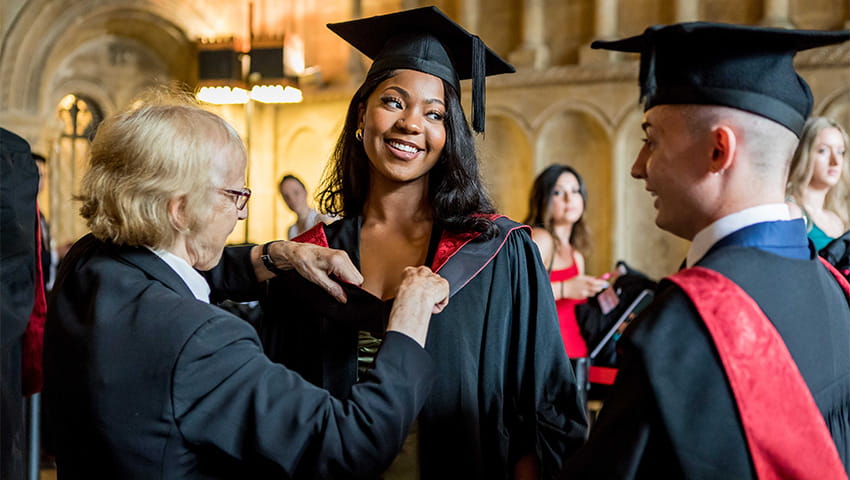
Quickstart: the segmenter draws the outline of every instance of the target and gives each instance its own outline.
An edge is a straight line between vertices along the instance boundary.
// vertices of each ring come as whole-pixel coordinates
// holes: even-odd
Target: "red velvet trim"
[[[480,232],[472,232],[456,233],[443,231],[434,256],[431,267],[432,271],[436,272],[446,264],[451,257],[465,245],[479,236]]]
[[[36,233],[35,290],[34,303],[25,332],[22,339],[22,393],[26,396],[40,392],[43,385],[43,374],[42,361],[44,326],[47,308],[44,286],[41,256],[41,249],[42,241],[38,210],[36,207]]]
[[[588,377],[590,383],[605,385],[613,385],[616,379],[618,369],[609,367],[597,366],[589,366]]]
[[[450,233],[452,232],[443,231],[434,256],[431,266],[432,271],[437,272],[464,246],[479,236],[479,232]],[[309,243],[325,247],[330,247],[325,233],[324,224],[320,222],[308,230],[291,240],[303,243]],[[503,216],[496,214],[482,214],[477,215],[494,221]],[[481,269],[488,264],[492,258],[482,265]],[[479,272],[475,272],[467,281],[475,276]],[[526,226],[520,226],[519,228],[531,228]]]
[[[445,265],[451,257],[465,245],[479,236],[480,232],[473,232],[455,233],[443,231],[436,251],[431,266],[432,271],[436,272]],[[479,216],[494,221],[504,215],[492,214],[477,214],[474,216]]]
[[[456,233],[443,231],[434,256],[431,266],[432,271],[437,272],[464,246],[478,237],[480,232],[470,232]],[[477,214],[473,216],[483,217],[493,221],[504,216],[497,214]],[[531,228],[526,226],[522,226],[518,228]],[[484,265],[490,262],[488,260]]]
[[[737,404],[757,476],[761,479],[848,479],[832,438],[807,386],[778,332],[751,297],[732,281],[715,271],[701,267],[693,267],[679,272],[669,278],[688,294],[703,320],[715,344]]]
[[[827,268],[837,281],[847,297],[850,298],[850,284],[843,274],[836,269],[835,267],[822,257],[818,257],[822,264],[827,267]]]
[[[319,223],[292,239],[292,241],[303,243],[309,243],[324,247],[330,247],[325,232],[323,223],[319,222]]]

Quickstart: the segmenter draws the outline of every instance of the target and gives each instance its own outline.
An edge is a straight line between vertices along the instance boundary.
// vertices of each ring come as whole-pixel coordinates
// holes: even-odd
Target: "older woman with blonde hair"
[[[830,118],[822,117],[812,117],[805,124],[800,141],[792,160],[786,193],[792,213],[805,218],[809,237],[816,249],[820,250],[847,231],[850,220],[848,213],[848,202],[850,202],[850,173],[846,164],[847,148],[850,141],[847,133],[842,126]]]
[[[391,333],[371,375],[343,402],[266,357],[251,325],[209,303],[209,287],[197,270],[208,270],[219,262],[227,237],[238,221],[245,218],[250,191],[245,187],[246,151],[237,133],[224,120],[192,104],[157,102],[114,116],[101,125],[91,147],[91,160],[78,197],[91,233],[76,243],[67,255],[53,291],[45,338],[45,405],[60,478],[291,478],[306,469],[323,477],[369,477],[382,470],[394,456],[429,392],[433,376],[433,363],[423,348],[431,313],[442,309],[448,294],[447,283],[424,267],[406,270],[390,320]],[[278,268],[292,268],[326,279],[331,272],[347,282],[363,281],[343,252],[280,241],[270,256]],[[271,276],[261,262],[258,246],[250,254],[256,283]]]

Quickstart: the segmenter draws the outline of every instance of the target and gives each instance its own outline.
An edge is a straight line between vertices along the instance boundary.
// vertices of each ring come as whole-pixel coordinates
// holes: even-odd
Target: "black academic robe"
[[[429,391],[434,374],[433,363],[422,347],[402,333],[390,332],[368,380],[355,387],[344,403],[278,364],[273,363],[263,354],[257,334],[250,325],[226,311],[196,299],[178,274],[148,249],[115,246],[87,236],[75,244],[65,259],[52,293],[46,330],[44,403],[61,479],[254,479],[304,477],[311,478],[368,478],[385,469],[398,450]]]
[[[548,277],[527,229],[503,217],[496,221],[501,234],[488,242],[467,242],[469,236],[444,234],[432,248],[436,271],[450,280],[452,296],[446,310],[432,318],[426,348],[436,362],[438,374],[434,389],[420,415],[418,425],[419,452],[422,478],[510,479],[514,463],[529,452],[537,457],[542,478],[553,478],[560,469],[562,460],[584,443],[586,428],[584,409],[579,403],[574,376],[560,340],[557,316]],[[339,304],[318,287],[291,273],[269,281],[263,302],[264,318],[262,328],[272,358],[303,374],[305,378],[341,397],[346,397],[357,380],[357,332],[364,329],[380,337],[385,328],[392,302],[384,302],[359,288],[347,286],[348,304]],[[330,247],[345,250],[359,269],[359,217],[317,226]],[[223,266],[241,267],[243,279],[250,265],[245,258],[247,251],[231,250],[213,276],[212,284],[236,283]]]
[[[0,127],[0,343],[0,441],[0,478],[18,479],[25,476],[24,462],[26,447],[24,420],[24,398],[22,388],[22,342],[34,304],[36,273],[36,200],[38,184],[38,171],[31,154],[29,144],[22,138]]]
[[[755,478],[755,473],[736,406],[716,350],[701,319],[687,296],[671,282],[663,281],[652,305],[632,323],[618,343],[620,350],[620,370],[615,384],[585,447],[567,463],[563,478],[615,478],[622,479],[639,478],[740,479]],[[800,260],[781,256],[751,247],[731,246],[712,251],[697,264],[719,272],[734,282],[753,298],[780,334],[822,413],[846,470],[850,456],[850,314],[844,294],[834,278],[817,259]]]
[[[819,255],[825,259],[843,274],[845,278],[850,279],[850,230],[832,241],[826,246],[819,251]]]

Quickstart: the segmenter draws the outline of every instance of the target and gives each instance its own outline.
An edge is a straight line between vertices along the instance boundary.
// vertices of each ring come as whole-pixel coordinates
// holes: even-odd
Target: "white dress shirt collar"
[[[784,203],[775,203],[756,206],[733,213],[717,220],[696,234],[689,250],[687,257],[686,266],[691,267],[704,257],[716,243],[725,237],[741,229],[757,223],[773,221],[791,220],[788,206]]]
[[[147,247],[173,269],[184,282],[190,290],[195,298],[209,304],[209,299],[210,289],[209,285],[202,275],[199,273],[182,258],[168,251],[160,249],[155,249]]]

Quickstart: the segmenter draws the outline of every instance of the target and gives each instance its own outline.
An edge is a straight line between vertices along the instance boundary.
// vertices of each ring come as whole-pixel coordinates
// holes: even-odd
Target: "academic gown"
[[[739,479],[756,478],[736,405],[714,344],[688,296],[670,281],[661,282],[654,303],[630,325],[618,343],[621,364],[617,380],[585,447],[567,463],[563,478],[640,478]],[[846,470],[850,456],[850,313],[845,296],[834,278],[810,251],[805,259],[789,257],[787,252],[806,245],[801,222],[767,222],[749,227],[749,233],[767,230],[767,236],[756,242],[741,238],[719,242],[697,265],[717,271],[733,281],[752,297],[777,329],[799,369],[829,429]]]
[[[419,417],[418,432],[421,478],[511,478],[515,461],[532,452],[539,459],[541,478],[553,478],[560,471],[563,459],[583,444],[586,432],[585,408],[579,403],[574,376],[560,340],[555,306],[545,269],[526,228],[503,217],[496,220],[501,234],[486,242],[471,241],[473,236],[444,234],[432,243],[433,269],[450,280],[452,296],[446,309],[432,318],[426,348],[437,364],[437,382]],[[347,285],[348,304],[339,304],[318,287],[291,273],[269,281],[263,293],[264,321],[260,328],[269,357],[301,373],[305,378],[344,399],[357,380],[357,331],[365,330],[382,337],[392,303],[384,302],[358,287]],[[359,269],[360,218],[348,218],[329,225],[319,225],[299,238],[346,251]],[[215,297],[229,281],[230,293],[250,298],[250,292],[235,288],[250,266],[246,250],[228,249],[220,266],[209,274]]]
[[[26,472],[24,461],[26,449],[23,382],[22,369],[27,361],[23,357],[23,341],[33,307],[36,277],[36,201],[38,181],[38,170],[32,158],[29,145],[24,139],[5,129],[0,128],[0,478],[23,478]]]
[[[397,452],[429,391],[434,372],[431,358],[413,339],[398,332],[390,332],[371,372],[371,381],[358,384],[344,403],[264,356],[255,331],[247,323],[221,309],[196,299],[180,275],[147,248],[119,246],[97,240],[90,234],[76,243],[65,259],[52,295],[45,340],[45,420],[55,445],[59,479],[261,479],[309,478],[369,478],[385,468]]]

